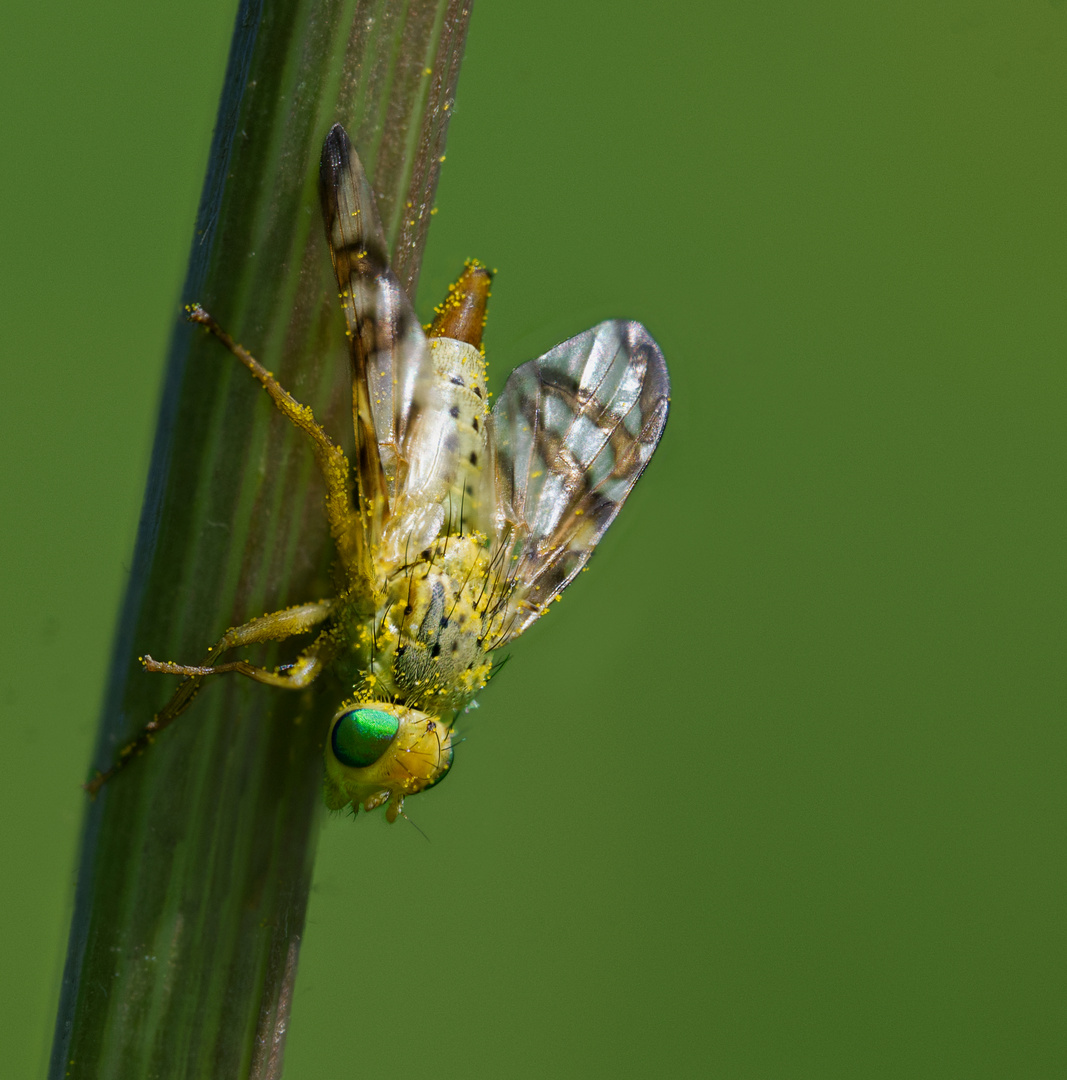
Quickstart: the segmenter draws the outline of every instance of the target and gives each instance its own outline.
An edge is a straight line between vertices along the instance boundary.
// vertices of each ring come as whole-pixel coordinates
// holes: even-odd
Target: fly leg
[[[206,676],[236,671],[267,685],[297,690],[306,688],[333,659],[333,638],[327,633],[321,634],[300,656],[295,663],[282,670],[269,671],[241,660],[219,664],[213,662],[225,651],[240,646],[285,639],[308,631],[326,619],[333,608],[332,601],[321,601],[292,607],[260,617],[230,630],[211,647],[201,665],[189,666],[156,661],[147,655],[140,660],[147,671],[185,675],[186,677],[166,704],[141,731],[137,738],[123,748],[110,768],[97,774],[84,788],[94,797],[104,784],[153,742],[157,734],[172,723],[191,703]]]
[[[189,320],[203,326],[227,348],[251,373],[263,387],[281,413],[310,438],[317,463],[326,486],[326,511],[331,533],[343,565],[360,567],[369,579],[369,554],[365,540],[363,524],[353,505],[349,487],[351,472],[348,460],[341,448],[335,444],[316,420],[310,407],[298,402],[244,347],[240,345],[198,304],[187,306]]]

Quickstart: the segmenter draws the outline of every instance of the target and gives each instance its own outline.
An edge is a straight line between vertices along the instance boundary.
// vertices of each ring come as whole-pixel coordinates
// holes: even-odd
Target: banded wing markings
[[[386,515],[405,471],[405,438],[423,408],[432,370],[425,335],[405,292],[390,267],[383,232],[369,182],[343,128],[336,124],[324,142],[320,171],[320,193],[325,225],[347,325],[353,371],[353,415],[358,444],[373,433],[383,480],[377,480],[370,450],[361,455],[360,477],[375,494],[384,487]],[[361,463],[365,457],[368,465],[366,472]],[[379,519],[375,536],[381,531]]]
[[[491,415],[497,459],[498,521],[502,538],[510,526],[511,563],[507,593],[510,611],[498,644],[514,638],[541,615],[549,604],[583,567],[645,467],[663,431],[668,411],[669,383],[662,352],[639,323],[618,320],[602,323],[513,371]]]

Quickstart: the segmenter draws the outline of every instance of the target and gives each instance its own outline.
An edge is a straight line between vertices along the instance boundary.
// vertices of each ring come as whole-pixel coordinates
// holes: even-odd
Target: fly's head
[[[366,812],[386,804],[386,819],[392,823],[402,811],[404,798],[436,785],[448,772],[453,760],[452,729],[438,718],[416,709],[395,703],[370,701],[342,706],[333,720],[326,746],[326,801],[330,809],[340,809],[350,803],[356,811],[361,805]]]

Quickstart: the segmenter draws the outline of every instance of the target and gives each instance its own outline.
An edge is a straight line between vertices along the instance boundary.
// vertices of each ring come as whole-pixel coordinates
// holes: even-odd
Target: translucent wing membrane
[[[335,125],[324,142],[320,168],[320,194],[326,230],[346,320],[353,371],[353,412],[357,438],[359,482],[371,514],[372,542],[376,540],[404,467],[403,446],[407,432],[422,410],[432,370],[426,339],[411,304],[389,265],[384,235],[367,178],[342,126]]]
[[[664,428],[668,412],[669,382],[663,354],[643,326],[633,321],[605,321],[513,371],[491,415],[492,438],[495,443],[498,529],[501,545],[510,551],[508,606],[497,645],[515,637],[540,616],[548,605],[582,568],[651,457]]]

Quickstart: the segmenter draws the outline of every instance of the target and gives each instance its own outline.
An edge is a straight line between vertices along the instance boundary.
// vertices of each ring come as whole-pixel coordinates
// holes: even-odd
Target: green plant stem
[[[231,676],[207,686],[191,710],[105,788],[87,809],[76,898],[50,1077],[278,1077],[311,875],[321,786],[321,750],[332,687],[290,696]],[[335,437],[352,436],[343,328],[317,204],[317,162],[322,139],[333,121],[345,123],[374,183],[399,276],[413,296],[470,12],[470,0],[243,0],[238,17],[183,298],[203,305],[318,415]],[[175,680],[142,672],[137,654],[194,662],[224,629],[259,613],[328,594],[329,551],[318,483],[308,448],[218,344],[179,320],[174,333],[134,566],[120,624],[95,761],[102,769],[166,700]],[[255,658],[277,663],[272,649]]]

